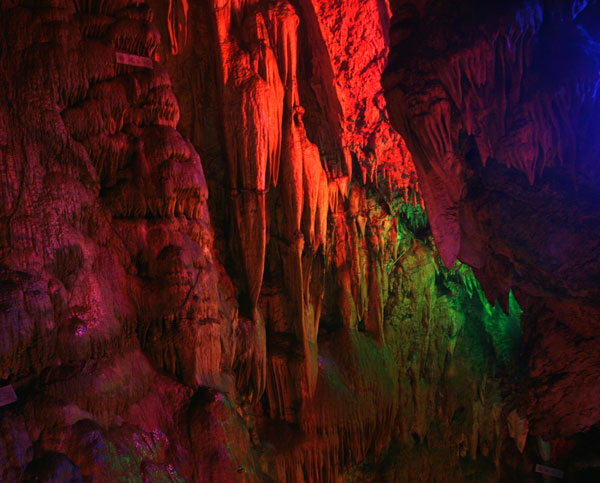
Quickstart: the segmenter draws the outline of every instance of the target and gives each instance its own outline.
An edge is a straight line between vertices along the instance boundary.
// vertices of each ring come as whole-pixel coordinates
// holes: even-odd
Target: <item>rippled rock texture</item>
[[[398,123],[413,110],[398,107],[395,94],[387,94],[398,129],[407,145],[389,122],[381,81],[390,43],[400,49],[396,5],[389,38],[391,8],[383,0],[0,0],[0,479],[4,481],[496,481],[510,469],[513,475],[531,474],[531,458],[546,455],[549,442],[528,438],[528,417],[520,398],[506,397],[506,389],[524,372],[517,357],[521,338],[520,309],[506,288],[499,297],[508,314],[490,305],[466,264],[447,268],[458,255],[453,239],[458,222],[444,232],[445,199],[456,203],[468,184],[460,167],[466,158],[473,173],[496,169],[484,179],[513,186],[513,178],[505,172],[519,167],[516,147],[506,144],[504,163],[488,161],[486,169],[451,149],[455,139],[426,116],[419,119],[434,134],[419,134],[419,125],[406,128]],[[526,335],[530,338],[555,322],[555,338],[531,346],[531,362],[551,359],[534,354],[554,350],[563,326],[527,297]],[[451,150],[456,184],[431,181],[423,163],[437,163],[437,148]],[[495,263],[496,248],[477,252],[486,260],[460,256],[474,268],[491,299],[487,270],[505,276]],[[546,201],[544,189],[531,192],[547,169],[516,183],[524,196],[551,212],[562,200]],[[540,6],[515,17],[533,38],[541,28]],[[425,95],[422,107],[444,120],[449,99],[437,103]],[[489,203],[489,222],[504,227],[506,205]],[[530,366],[534,378],[553,378],[564,369],[548,365]],[[473,246],[492,235],[480,231],[487,221],[472,214]],[[485,181],[468,206],[483,206],[498,190],[485,190]],[[573,314],[570,299],[556,301],[552,313]],[[525,210],[515,227],[536,234]],[[594,346],[593,330],[581,322],[581,339]],[[434,246],[422,198],[429,208],[440,254]],[[495,142],[486,137],[486,124],[471,149]],[[432,46],[417,39],[418,48],[444,51],[431,34]],[[479,104],[467,87],[459,87],[464,102]],[[526,67],[519,54],[502,51],[509,61]],[[570,423],[580,429],[589,423],[576,414]],[[592,311],[593,304],[581,305],[581,321]],[[469,127],[481,124],[479,111],[471,115]],[[406,22],[418,26],[419,7]],[[585,234],[567,228],[576,241]],[[536,300],[525,285],[513,285]],[[573,151],[567,139],[560,153]],[[588,301],[598,294],[588,285]]]

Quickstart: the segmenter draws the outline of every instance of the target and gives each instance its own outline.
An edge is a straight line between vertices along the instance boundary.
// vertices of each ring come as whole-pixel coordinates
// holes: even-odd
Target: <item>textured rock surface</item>
[[[0,0],[0,387],[13,387],[19,400],[0,407],[0,481],[494,481],[503,475],[527,478],[533,459],[550,451],[550,461],[564,461],[576,445],[556,439],[551,446],[528,436],[528,421],[512,409],[526,407],[519,398],[502,396],[519,370],[520,310],[510,294],[502,292],[509,316],[491,307],[467,266],[445,268],[431,237],[415,170],[401,135],[392,130],[380,81],[387,57],[390,10],[384,1]],[[524,331],[530,344],[543,326],[555,326],[554,336],[531,346],[531,378],[547,385],[533,386],[540,404],[553,404],[545,389],[565,372],[560,359],[548,364],[563,337],[573,341],[569,348],[582,368],[566,384],[587,384],[595,331],[583,322],[578,327],[582,346],[552,315],[547,320],[538,299],[544,297],[551,314],[573,311],[569,300],[549,305],[548,296],[532,293]],[[565,426],[579,429],[594,423],[594,413],[570,414],[563,405]],[[439,209],[431,208],[434,231],[445,263],[457,256],[440,241]],[[425,175],[422,194],[429,205],[440,199]],[[422,170],[423,153],[410,133],[402,130]],[[142,57],[141,66],[117,62],[116,52]],[[483,210],[496,224],[505,222],[502,213]],[[590,320],[591,302],[581,308],[581,320]],[[577,463],[582,472],[594,465],[583,457]],[[529,415],[529,426],[547,424]],[[519,230],[532,230],[524,216]],[[533,192],[536,203],[553,208]]]
[[[599,179],[597,128],[600,114],[596,94],[598,82],[597,24],[600,17],[598,6],[587,2],[441,2],[427,5],[393,1],[390,62],[384,80],[391,118],[413,154],[436,243],[446,264],[451,267],[457,258],[472,266],[488,297],[506,306],[511,287],[527,315],[523,323],[530,375],[521,389],[529,393],[520,402],[522,415],[529,418],[531,431],[544,437],[569,436],[589,428],[600,420],[598,344],[600,340],[600,308]]]

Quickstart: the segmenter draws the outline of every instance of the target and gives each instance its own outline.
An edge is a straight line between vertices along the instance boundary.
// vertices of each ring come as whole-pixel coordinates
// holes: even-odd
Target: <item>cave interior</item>
[[[0,482],[503,482],[600,482],[600,4],[590,0],[0,0]]]

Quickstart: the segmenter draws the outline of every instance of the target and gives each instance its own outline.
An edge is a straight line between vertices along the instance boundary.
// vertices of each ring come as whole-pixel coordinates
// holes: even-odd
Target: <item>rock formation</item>
[[[600,271],[600,216],[597,208],[600,174],[597,155],[600,146],[594,133],[600,117],[596,96],[600,58],[594,43],[599,15],[598,6],[580,2],[496,2],[485,6],[470,2],[444,2],[439,5],[416,7],[405,2],[393,2],[392,48],[385,82],[392,121],[404,137],[414,157],[435,240],[447,267],[457,259],[472,266],[489,299],[507,306],[509,289],[513,289],[526,314],[523,323],[530,375],[523,402],[533,430],[544,437],[571,436],[597,423],[600,413],[598,399],[600,368],[596,347],[600,341],[600,287],[597,282]]]
[[[593,468],[597,393],[598,253],[594,121],[593,49],[583,50],[578,36],[597,7],[560,9],[562,2],[498,5],[497,11],[454,2],[413,3],[376,0],[0,0],[0,382],[0,481],[490,481],[531,477],[533,459],[582,471]],[[554,39],[571,55],[564,69],[550,64],[544,45]],[[589,457],[571,458],[583,446],[591,448]]]

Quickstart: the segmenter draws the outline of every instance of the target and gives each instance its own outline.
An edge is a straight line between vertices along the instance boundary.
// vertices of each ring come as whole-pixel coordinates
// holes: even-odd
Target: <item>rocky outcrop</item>
[[[23,474],[104,481],[117,479],[164,478],[189,475],[193,449],[187,436],[185,416],[193,390],[201,384],[227,389],[232,372],[235,306],[228,302],[228,291],[221,288],[211,249],[211,231],[206,204],[207,187],[196,150],[175,130],[180,114],[166,70],[152,59],[160,39],[149,9],[134,2],[64,2],[31,5],[2,2],[2,164],[2,347],[0,367],[2,382],[14,387],[19,398],[13,409],[3,409],[2,421],[21,421],[3,436],[1,478],[10,482]],[[116,62],[117,50],[149,59],[149,67],[138,67]]]
[[[595,41],[598,6],[582,2],[440,2],[434,5],[392,1],[391,54],[384,81],[391,120],[404,138],[413,156],[438,249],[448,268],[458,259],[472,266],[489,299],[506,307],[511,287],[527,315],[524,322],[529,368],[528,382],[520,390],[529,393],[518,402],[522,416],[529,416],[531,431],[546,438],[573,435],[599,422],[600,408],[596,399],[599,364],[594,356],[600,335],[598,324],[600,256],[598,204],[598,141],[594,133],[599,114],[596,94],[598,79],[598,59]]]

